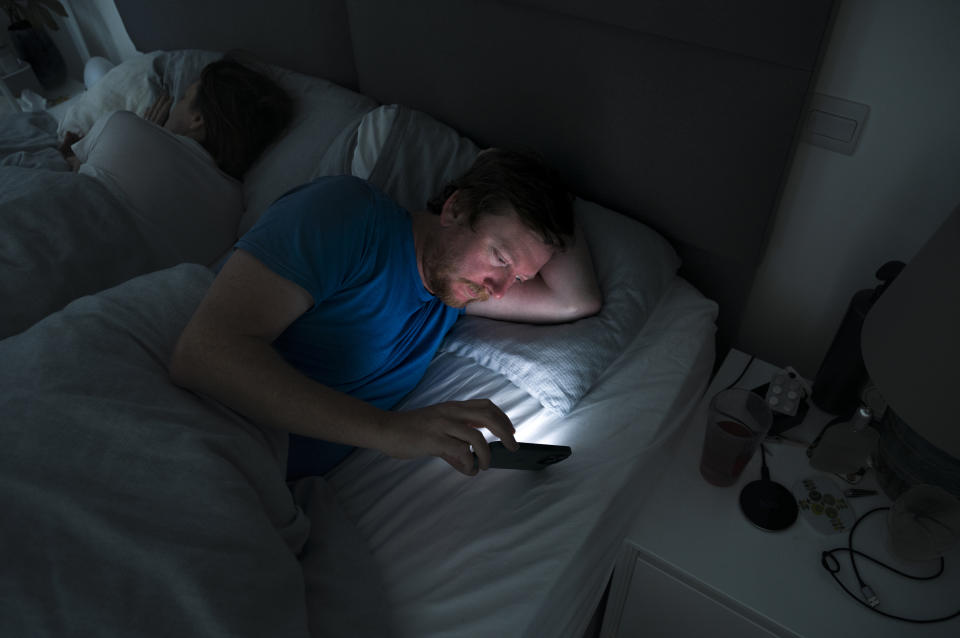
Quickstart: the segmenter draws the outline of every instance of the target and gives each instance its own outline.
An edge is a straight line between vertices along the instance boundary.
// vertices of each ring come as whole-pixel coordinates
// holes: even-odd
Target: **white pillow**
[[[442,190],[446,184],[462,175],[469,168],[481,150],[477,145],[445,124],[422,112],[398,105],[383,105],[365,115],[359,126],[351,163],[352,174],[363,177],[380,188],[396,202],[410,211],[425,210],[427,201]]]
[[[81,163],[80,172],[100,181],[125,202],[146,237],[160,245],[166,245],[185,261],[207,265],[212,264],[231,247],[243,208],[240,183],[219,169],[212,158],[198,142],[175,134],[128,111],[119,111],[102,116],[83,139],[72,146]]]
[[[208,64],[222,57],[222,53],[199,50],[177,50],[173,51],[156,51],[135,56],[110,69],[99,81],[83,93],[72,99],[58,126],[58,137],[62,138],[68,130],[85,135],[97,120],[107,113],[119,110],[129,111],[141,116],[163,91],[176,100],[183,96],[188,86],[198,79],[203,68]]]
[[[268,74],[293,98],[295,113],[293,121],[285,134],[266,150],[244,177],[243,190],[245,212],[236,231],[236,237],[246,232],[273,201],[291,189],[320,175],[349,173],[357,127],[363,115],[376,107],[376,102],[370,98],[325,80],[244,58],[239,54],[238,61]],[[102,115],[118,110],[126,110],[142,115],[163,90],[178,100],[207,64],[223,57],[223,53],[200,50],[186,49],[170,51],[157,51],[136,56],[113,68],[93,87],[73,100],[58,127],[58,135],[61,139],[67,130],[85,134]]]
[[[162,81],[154,67],[154,62],[163,53],[158,51],[146,54],[139,54],[110,69],[96,84],[72,100],[58,126],[58,137],[62,139],[66,132],[71,131],[85,136],[97,120],[106,113],[118,110],[130,111],[141,115],[154,100]]]
[[[243,188],[246,211],[238,228],[238,236],[249,230],[265,210],[278,198],[290,190],[319,176],[349,173],[357,127],[364,115],[376,107],[376,102],[370,98],[323,79],[269,66],[273,78],[293,97],[295,104],[295,116],[288,129],[273,145],[269,147],[245,175]]]
[[[539,400],[544,407],[561,414],[568,413],[643,326],[677,271],[681,261],[671,245],[660,235],[643,224],[598,205],[578,198],[574,203],[575,214],[591,249],[605,304],[598,315],[570,323],[549,326],[506,322],[468,316],[459,319],[440,349],[467,357],[501,374]],[[352,163],[352,171],[367,178],[408,209],[417,210],[447,182],[465,172],[480,149],[451,128],[425,114],[399,105],[382,106],[366,115],[360,126]]]
[[[566,324],[550,325],[533,325],[466,316],[459,319],[440,349],[464,356],[501,374],[539,401],[545,408],[562,415],[568,414],[641,329],[676,273],[681,261],[673,248],[662,236],[643,224],[595,204],[578,198],[575,202],[575,214],[591,250],[598,279],[604,298],[604,305],[597,315]]]
[[[400,110],[399,105],[382,105],[364,115],[357,129],[356,145],[351,156],[351,174],[366,180],[370,178]]]

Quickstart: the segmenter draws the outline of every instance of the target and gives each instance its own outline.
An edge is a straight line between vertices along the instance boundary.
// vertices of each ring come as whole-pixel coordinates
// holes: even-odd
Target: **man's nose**
[[[514,280],[510,273],[508,272],[501,275],[489,278],[486,283],[492,297],[499,299],[503,297],[512,284]]]

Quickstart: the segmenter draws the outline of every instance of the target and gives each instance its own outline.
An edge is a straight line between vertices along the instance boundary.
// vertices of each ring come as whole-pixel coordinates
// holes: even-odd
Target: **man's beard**
[[[427,286],[431,293],[447,305],[456,308],[463,307],[472,301],[486,301],[490,296],[485,288],[457,275],[455,271],[456,260],[451,249],[439,246],[424,257],[424,269],[427,279]],[[467,287],[475,298],[464,300],[453,291],[455,284],[461,284]]]

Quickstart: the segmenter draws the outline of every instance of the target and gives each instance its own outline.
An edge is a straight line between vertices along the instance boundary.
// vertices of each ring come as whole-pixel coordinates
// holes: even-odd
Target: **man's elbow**
[[[602,310],[603,304],[603,298],[601,293],[597,290],[596,294],[583,301],[580,307],[581,318],[597,315]]]
[[[603,309],[603,299],[602,294],[599,290],[582,304],[582,317],[589,317],[597,314]]]
[[[593,316],[600,312],[603,306],[603,301],[602,294],[598,291],[594,294],[586,295],[572,302],[568,305],[563,313],[563,321],[572,321]]]

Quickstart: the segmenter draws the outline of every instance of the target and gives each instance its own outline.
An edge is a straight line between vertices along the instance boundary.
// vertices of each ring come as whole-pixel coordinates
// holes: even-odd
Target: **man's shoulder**
[[[353,176],[341,175],[317,178],[290,191],[275,201],[248,233],[294,233],[302,238],[322,236],[355,236],[372,240],[375,236],[396,234],[409,225],[409,214],[366,180]]]
[[[367,203],[384,195],[379,190],[366,180],[352,175],[336,175],[319,177],[292,189],[276,200],[275,204],[289,200],[304,200],[308,201],[327,200],[337,201],[354,200],[358,203]]]
[[[347,175],[318,178],[290,191],[275,202],[273,208],[286,210],[282,214],[306,218],[311,223],[332,224],[336,226],[382,226],[390,228],[397,224],[409,223],[409,213],[371,183],[361,178]]]

